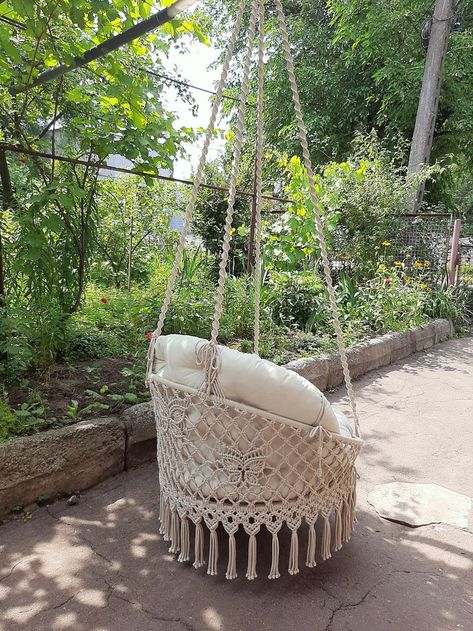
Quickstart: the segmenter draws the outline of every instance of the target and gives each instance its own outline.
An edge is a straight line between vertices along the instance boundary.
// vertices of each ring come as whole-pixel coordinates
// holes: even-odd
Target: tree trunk
[[[5,211],[15,206],[16,200],[11,181],[10,173],[5,151],[0,150],[0,179],[2,187],[2,207]],[[6,299],[5,277],[4,262],[4,252],[1,221],[0,223],[0,308],[5,307]]]
[[[128,247],[128,256],[127,279],[127,290],[130,291],[131,289],[131,274],[132,266],[133,244],[133,215],[131,215],[130,224],[129,238]]]
[[[446,56],[451,25],[454,14],[455,0],[436,0],[435,5],[430,37],[424,71],[423,80],[410,152],[408,167],[408,174],[415,174],[420,172],[422,168],[429,165],[430,156],[437,115],[444,61]],[[424,185],[422,184],[414,190],[412,200],[413,212],[419,212],[423,197]]]

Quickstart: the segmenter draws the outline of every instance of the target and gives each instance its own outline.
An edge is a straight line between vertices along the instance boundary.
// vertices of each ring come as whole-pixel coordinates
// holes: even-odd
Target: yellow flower
[[[425,266],[423,267],[430,267],[431,263],[428,261],[424,261],[423,265]]]
[[[394,265],[398,267],[402,266],[402,262],[400,261],[394,261]]]
[[[386,271],[386,266],[382,263],[378,263],[378,269],[383,272]]]
[[[381,244],[385,247],[387,247],[391,246],[391,242],[387,241],[385,241]]]
[[[417,270],[418,269],[423,267],[423,263],[419,261],[416,260],[414,264],[414,266]]]
[[[420,286],[422,289],[427,289],[428,286],[424,283],[421,283]]]

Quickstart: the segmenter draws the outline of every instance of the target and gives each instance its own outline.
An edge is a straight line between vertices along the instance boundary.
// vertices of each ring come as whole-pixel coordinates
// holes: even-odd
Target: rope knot
[[[221,358],[219,346],[212,342],[205,342],[198,345],[196,349],[196,359],[197,365],[203,367],[204,379],[200,392],[208,396],[212,394],[216,396],[219,400],[224,400],[225,396],[224,392],[219,380],[219,374],[221,366]]]

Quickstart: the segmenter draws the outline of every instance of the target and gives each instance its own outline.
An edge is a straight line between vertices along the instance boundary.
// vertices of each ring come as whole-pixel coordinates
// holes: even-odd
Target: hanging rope
[[[262,194],[262,164],[264,144],[263,111],[264,67],[264,1],[260,0],[259,7],[259,29],[258,52],[258,83],[257,116],[256,159],[255,173],[256,185],[255,242],[255,270],[254,289],[255,311],[254,338],[254,352],[259,355],[260,319],[261,262],[261,216]]]
[[[206,133],[202,151],[197,169],[191,194],[186,210],[183,228],[180,238],[172,270],[168,282],[158,322],[148,352],[147,378],[151,373],[156,339],[161,335],[165,319],[169,306],[178,272],[182,259],[191,223],[196,200],[204,169],[206,163],[209,146],[213,134],[218,113],[222,100],[222,96],[229,70],[230,64],[235,48],[238,35],[241,27],[246,0],[240,0],[237,14],[230,38],[214,102],[212,107],[210,120]]]
[[[249,87],[249,78],[253,46],[256,28],[256,21],[259,4],[259,0],[253,0],[251,4],[251,10],[247,41],[244,58],[240,97],[235,135],[235,144],[230,183],[222,252],[219,270],[219,276],[211,336],[211,344],[216,346],[220,321],[223,309],[224,291],[226,275],[226,269],[230,248],[231,232],[238,176],[240,167],[244,132],[246,105]]]
[[[347,355],[340,323],[335,293],[332,280],[327,250],[317,195],[315,190],[314,175],[308,145],[306,128],[303,119],[298,88],[295,76],[293,56],[291,52],[286,23],[281,0],[275,0],[275,2],[286,62],[293,100],[300,141],[302,148],[305,168],[309,179],[309,193],[313,207],[325,278],[329,298],[340,357],[348,395],[353,415],[356,436],[360,437],[360,429],[353,387],[349,370]]]

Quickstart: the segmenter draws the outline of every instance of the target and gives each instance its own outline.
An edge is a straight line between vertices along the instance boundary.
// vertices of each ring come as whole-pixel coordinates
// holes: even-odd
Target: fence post
[[[448,272],[448,285],[454,285],[455,283],[457,267],[459,246],[460,233],[461,227],[461,219],[455,219],[453,229],[451,246],[450,259],[450,264]]]

